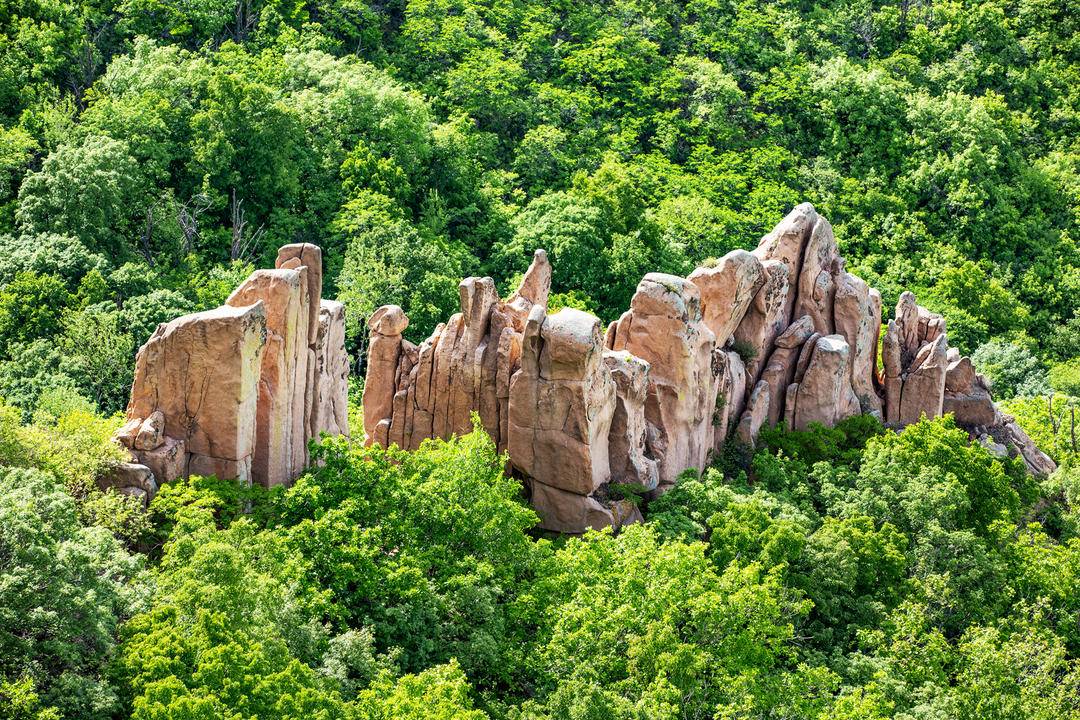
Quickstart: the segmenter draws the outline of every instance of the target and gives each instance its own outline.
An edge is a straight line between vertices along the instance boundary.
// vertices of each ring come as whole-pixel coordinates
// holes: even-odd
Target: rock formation
[[[321,433],[347,434],[348,359],[344,347],[344,308],[338,303],[321,300],[321,249],[311,244],[294,244],[280,248],[275,269],[254,271],[218,309],[182,316],[160,326],[138,352],[126,422],[115,439],[130,451],[133,461],[112,474],[107,483],[118,488],[138,488],[147,500],[161,484],[190,474],[213,475],[271,486],[289,482],[308,464],[307,442]]]
[[[644,377],[624,377],[624,390],[637,393],[619,404],[616,382],[604,359],[599,320],[590,314],[568,308],[547,316],[543,306],[534,305],[528,318],[522,342],[521,367],[511,380],[508,427],[509,454],[529,485],[533,505],[546,529],[564,532],[580,532],[582,528],[615,525],[636,514],[636,508],[625,501],[603,504],[595,496],[611,479],[609,440],[618,403],[624,412],[615,436],[620,442],[636,441],[628,432],[642,424],[639,398]],[[644,460],[628,453],[617,457],[623,465]],[[645,372],[644,368],[621,368],[628,374]]]
[[[645,440],[649,454],[657,460],[661,485],[672,485],[680,473],[689,468],[703,468],[712,447],[712,418],[716,403],[716,382],[712,360],[716,337],[702,320],[700,293],[696,285],[687,279],[651,272],[639,284],[631,302],[631,309],[624,313],[605,338],[612,350],[629,352],[647,362],[650,367],[644,417],[654,430]]]
[[[417,347],[401,337],[409,322],[397,306],[382,307],[370,317],[371,341],[364,398],[364,418],[367,441],[415,450],[427,438],[446,438],[472,430],[471,413],[478,413],[484,428],[496,441],[500,453],[508,449],[511,378],[521,365],[523,332],[533,307],[546,308],[552,270],[542,249],[536,253],[519,289],[505,302],[498,297],[492,278],[467,278],[458,286],[461,311],[436,328],[432,334]]]
[[[543,527],[566,533],[634,521],[640,515],[617,488],[662,493],[685,471],[701,472],[713,453],[732,440],[754,446],[761,428],[782,422],[800,430],[817,423],[828,426],[859,413],[875,415],[894,428],[946,413],[993,452],[1019,455],[1033,473],[1051,472],[1054,466],[1013,421],[995,408],[985,381],[948,343],[944,319],[919,306],[911,293],[903,293],[881,340],[882,302],[880,294],[844,268],[830,224],[809,203],[797,207],[751,252],[736,250],[694,271],[688,279],[650,272],[639,284],[628,311],[609,326],[601,344],[598,319],[572,309],[546,314],[551,271],[543,251],[538,251],[520,289],[503,302],[489,278],[469,278],[461,283],[461,310],[417,347],[401,337],[409,322],[398,307],[381,308],[370,320],[372,339],[364,401],[367,442],[416,448],[423,439],[467,432],[474,411],[526,484]]]

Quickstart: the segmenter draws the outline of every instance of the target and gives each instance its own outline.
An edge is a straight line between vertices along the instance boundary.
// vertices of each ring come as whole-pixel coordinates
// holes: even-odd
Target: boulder
[[[548,486],[535,480],[530,483],[531,491],[530,501],[540,518],[540,527],[546,530],[569,534],[580,534],[590,529],[600,530],[606,527],[618,528],[624,525],[643,521],[640,512],[630,501],[616,501],[605,505],[594,497],[581,495]]]
[[[749,398],[746,408],[742,415],[736,430],[736,437],[741,444],[751,447],[755,446],[760,429],[767,420],[770,407],[771,388],[768,382],[761,381],[755,387]]]
[[[143,421],[143,417],[133,417],[126,420],[120,429],[116,431],[113,437],[115,441],[123,447],[130,449],[134,447],[135,440],[142,425]]]
[[[139,451],[138,456],[139,462],[149,468],[159,486],[188,476],[188,455],[185,441],[164,436],[163,442],[153,450]]]
[[[145,451],[153,450],[162,444],[164,440],[165,418],[160,410],[152,412],[150,416],[140,423],[139,428],[132,445],[136,450]]]
[[[266,338],[266,315],[263,302],[241,307],[226,306],[181,317],[160,325],[137,355],[132,392],[127,411],[128,418],[147,418],[159,410],[165,418],[164,435],[185,442],[188,451],[235,466],[241,474],[221,476],[250,481],[250,462],[255,450],[255,427],[262,354]]]
[[[841,420],[859,413],[859,403],[851,384],[850,349],[845,339],[838,335],[821,336],[816,340],[804,374],[798,383],[793,416],[793,428],[804,431],[812,423],[819,423],[829,428]]]
[[[939,335],[931,344],[923,345],[903,380],[899,411],[899,422],[905,426],[917,422],[924,415],[928,418],[934,418],[942,415],[947,365],[946,335]]]
[[[645,411],[647,421],[654,429],[649,441],[650,455],[658,460],[661,486],[670,485],[686,469],[701,471],[705,466],[713,444],[712,419],[715,410],[717,385],[713,370],[712,356],[715,343],[713,334],[702,320],[699,289],[692,281],[675,276],[650,272],[639,284],[631,302],[631,309],[620,318],[613,337],[613,350],[630,352],[650,365],[649,387]]]
[[[104,491],[112,489],[121,494],[139,498],[144,504],[148,504],[156,494],[158,485],[152,472],[147,466],[138,463],[122,462],[111,467],[104,473],[99,481],[99,488]]]
[[[514,467],[525,476],[543,485],[579,495],[589,495],[610,479],[608,440],[616,404],[616,385],[603,363],[599,320],[593,316],[568,307],[548,317],[541,306],[534,306],[527,321],[522,344],[521,368],[511,379],[508,428],[510,457]]]
[[[725,255],[713,266],[698,268],[688,277],[700,290],[703,322],[713,332],[717,347],[723,347],[735,331],[765,280],[763,266],[757,257],[745,250],[734,250]]]

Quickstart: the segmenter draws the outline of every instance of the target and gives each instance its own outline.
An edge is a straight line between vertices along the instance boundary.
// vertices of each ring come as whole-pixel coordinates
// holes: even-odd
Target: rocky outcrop
[[[446,438],[472,430],[471,414],[477,413],[485,430],[494,438],[501,453],[508,448],[510,391],[511,378],[520,366],[524,331],[533,308],[546,308],[552,270],[543,250],[537,251],[520,287],[505,301],[500,299],[491,278],[467,278],[458,286],[461,311],[436,327],[431,336],[416,346],[401,338],[409,321],[396,305],[380,309],[370,317],[371,341],[364,401],[366,443],[415,449],[427,438]]]
[[[699,288],[703,311],[703,322],[713,332],[717,346],[722,347],[727,343],[761,288],[765,281],[765,270],[757,256],[742,250],[734,250],[708,266],[697,268],[688,278]]]
[[[645,416],[645,403],[647,398],[650,368],[647,362],[627,352],[606,351],[604,355],[604,365],[614,381],[616,389],[615,409],[609,434],[608,447],[611,482],[632,487],[638,490],[649,491],[656,489],[659,483],[659,472],[656,460],[649,455],[648,426]]]
[[[852,386],[851,377],[850,348],[846,340],[840,335],[819,336],[808,348],[805,370],[799,374],[798,381],[792,384],[786,392],[793,393],[795,405],[791,412],[791,426],[798,430],[805,430],[814,422],[830,428],[841,420],[860,413],[859,403]]]
[[[348,362],[344,346],[344,311],[338,303],[321,302],[321,250],[312,244],[296,244],[280,248],[276,269],[254,271],[220,308],[177,318],[161,325],[139,350],[126,421],[114,438],[131,452],[133,466],[107,479],[112,488],[140,487],[147,500],[160,484],[191,474],[213,475],[271,486],[289,482],[307,467],[307,441],[323,432],[347,434],[347,386]],[[153,483],[129,479],[148,474]]]
[[[178,318],[159,326],[137,355],[131,396],[127,410],[127,418],[140,424],[155,413],[161,413],[166,422],[162,436],[184,441],[187,458],[183,475],[193,463],[199,474],[217,474],[251,482],[255,445],[255,428],[263,350],[265,344],[267,319],[264,304],[260,301],[244,307],[227,306]],[[130,447],[137,459],[149,449],[135,447],[134,441]],[[176,478],[157,478],[159,485]]]
[[[461,310],[417,347],[402,338],[408,320],[394,307],[372,316],[372,338],[364,405],[367,442],[414,448],[427,437],[444,437],[471,430],[470,413],[477,413],[501,451],[509,450],[510,468],[525,480],[544,528],[571,533],[634,521],[640,515],[615,489],[621,486],[652,494],[665,491],[685,470],[700,472],[726,442],[756,445],[761,428],[784,422],[790,427],[829,426],[859,413],[875,415],[894,428],[950,412],[975,439],[998,451],[1021,456],[1031,472],[1048,473],[1054,466],[1013,421],[995,408],[986,381],[948,344],[944,319],[918,305],[910,292],[902,294],[881,341],[882,303],[880,293],[844,269],[831,225],[808,203],[797,207],[752,251],[736,250],[695,270],[688,278],[650,272],[637,287],[629,310],[608,327],[601,345],[597,318],[567,309],[549,316],[545,309],[552,270],[539,250],[519,290],[503,302],[488,278],[469,278],[461,283]]]
[[[543,528],[559,531],[579,532],[584,528],[567,523],[568,518],[589,518],[587,527],[597,528],[617,523],[612,511],[598,504],[593,495],[610,480],[609,438],[617,400],[616,384],[604,363],[599,320],[590,314],[568,308],[548,316],[542,306],[532,306],[522,340],[521,367],[511,380],[508,429],[509,451],[515,467],[527,478]]]
[[[712,417],[715,409],[717,384],[712,361],[716,338],[703,321],[698,287],[688,279],[651,272],[639,284],[631,302],[631,309],[622,316],[608,335],[612,350],[628,352],[646,361],[650,367],[645,413],[646,422],[653,428],[646,441],[649,454],[657,460],[661,485],[672,485],[683,470],[704,468],[713,445]]]

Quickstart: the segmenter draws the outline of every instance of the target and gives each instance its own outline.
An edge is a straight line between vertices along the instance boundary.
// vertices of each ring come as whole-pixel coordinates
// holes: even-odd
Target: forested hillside
[[[910,2],[446,0],[0,0],[0,543],[0,717],[22,720],[332,720],[674,720],[720,718],[1080,719],[1080,463],[1075,419],[1080,376],[1080,14],[1065,0]],[[991,379],[995,396],[1060,467],[1050,478],[1027,476],[1020,461],[998,459],[944,417],[894,432],[861,415],[833,429],[765,430],[756,454],[733,445],[704,474],[643,505],[645,523],[581,537],[546,536],[484,431],[402,452],[331,437],[313,445],[316,464],[291,487],[266,490],[208,477],[166,484],[150,504],[98,487],[123,454],[112,440],[129,393],[135,352],[161,321],[215,306],[285,243],[314,241],[324,249],[324,295],[345,302],[355,380],[363,375],[368,316],[383,303],[403,306],[415,341],[457,309],[460,278],[488,274],[504,293],[516,285],[537,247],[547,249],[554,271],[551,304],[618,318],[645,272],[682,274],[735,248],[750,248],[798,202],[812,202],[831,222],[849,269],[880,289],[887,309],[906,288],[947,320],[948,339]],[[351,427],[361,428],[358,379]]]
[[[998,392],[1048,390],[1047,370],[1061,392],[1080,384],[1077,222],[1080,217],[1080,80],[1077,16],[1063,0],[982,3],[492,2],[420,0],[398,3],[133,0],[119,3],[7,2],[0,14],[0,241],[7,259],[0,277],[0,394],[29,414],[44,387],[69,386],[110,412],[123,405],[133,352],[160,320],[218,304],[245,272],[286,242],[311,239],[323,245],[330,263],[327,293],[348,303],[354,350],[363,344],[363,319],[380,303],[402,304],[418,339],[454,310],[459,277],[488,274],[506,289],[540,246],[552,255],[558,300],[614,320],[647,270],[685,274],[705,259],[755,242],[797,202],[810,201],[831,220],[850,268],[882,291],[888,308],[905,287],[948,319],[950,342],[1001,371]]]

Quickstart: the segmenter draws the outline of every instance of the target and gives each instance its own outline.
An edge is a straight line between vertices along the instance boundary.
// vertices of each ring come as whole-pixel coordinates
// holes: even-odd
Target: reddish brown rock
[[[826,335],[832,334],[834,329],[833,309],[836,286],[836,278],[840,271],[841,263],[831,226],[825,218],[818,216],[805,246],[799,271],[797,293],[793,317],[810,316],[814,328]]]
[[[736,430],[736,437],[740,443],[751,447],[755,446],[760,429],[768,419],[771,391],[769,383],[761,380],[751,394]]]
[[[305,271],[301,269],[256,270],[226,300],[227,305],[239,307],[261,302],[266,310],[266,342],[262,353],[255,424],[256,434],[255,452],[251,464],[254,481],[266,487],[283,484],[302,471],[306,463],[306,435],[304,431],[306,370],[308,303]]]
[[[781,261],[769,260],[763,263],[765,280],[734,333],[735,344],[753,355],[745,362],[749,384],[754,385],[759,379],[775,340],[787,327],[789,319],[788,315],[792,292],[788,283],[789,267]]]
[[[735,331],[765,280],[763,266],[756,256],[744,250],[735,250],[725,255],[713,266],[698,268],[688,277],[700,290],[703,322],[713,332],[717,347],[723,347]]]
[[[364,421],[367,444],[377,443],[387,448],[389,444],[389,431],[392,415],[394,395],[397,389],[395,383],[398,362],[401,352],[402,338],[401,333],[408,327],[408,319],[399,306],[382,306],[368,319],[372,337],[369,344],[367,377],[363,393]]]
[[[657,487],[659,480],[657,464],[654,459],[647,457],[647,428],[644,409],[648,388],[649,364],[627,352],[604,352],[604,365],[615,382],[616,392],[616,403],[609,436],[608,450],[612,484],[632,485],[640,490],[651,491]]]
[[[746,396],[746,372],[745,367],[738,353],[717,348],[714,352],[714,365],[717,375],[717,389],[713,423],[714,442],[713,447],[715,451],[720,451],[729,434],[739,419],[744,409]]]
[[[631,303],[631,310],[620,319],[613,338],[614,351],[625,350],[650,363],[649,389],[646,404],[646,420],[654,430],[650,437],[650,454],[658,460],[661,486],[673,483],[679,474],[688,469],[700,471],[705,467],[713,442],[712,419],[716,403],[716,385],[712,361],[714,337],[702,320],[699,290],[690,280],[670,275],[649,273],[639,284]]]
[[[508,299],[506,303],[515,318],[514,327],[518,332],[522,331],[532,307],[537,305],[546,308],[550,291],[551,275],[551,267],[545,251],[538,248],[534,253],[534,258],[523,278],[519,287]]]
[[[164,442],[165,418],[161,411],[155,411],[139,425],[139,429],[132,445],[136,450],[147,451],[153,450],[158,447]]]
[[[308,300],[306,305],[308,309],[307,320],[308,325],[304,336],[309,338],[313,346],[319,330],[319,317],[323,279],[322,253],[319,246],[308,243],[297,243],[283,246],[279,249],[275,265],[276,269],[290,269],[297,270],[301,267],[307,267],[307,288]]]
[[[235,466],[240,474],[223,476],[250,480],[249,469],[255,446],[255,421],[262,353],[266,334],[266,317],[263,303],[244,307],[225,307],[181,317],[161,325],[139,351],[127,414],[128,418],[147,418],[159,410],[165,418],[164,436],[185,441],[188,451]]]
[[[545,252],[537,251],[517,291],[505,302],[499,299],[492,278],[466,278],[459,286],[460,313],[455,314],[417,347],[397,356],[393,395],[387,396],[384,382],[372,376],[378,370],[369,363],[367,386],[382,387],[377,417],[364,421],[369,424],[368,442],[379,441],[384,434],[389,441],[400,440],[402,447],[416,449],[424,439],[435,437],[444,438],[472,431],[472,413],[478,413],[483,427],[494,439],[501,453],[507,449],[510,379],[520,363],[521,335],[532,307],[546,307],[551,272]],[[365,401],[365,419],[371,414]]]
[[[533,480],[530,484],[531,492],[530,501],[540,518],[540,526],[547,530],[569,534],[580,534],[590,529],[600,530],[606,527],[616,528],[642,520],[640,511],[628,501],[617,501],[604,504],[594,497],[581,495],[551,487]]]
[[[881,399],[874,388],[873,379],[876,372],[877,347],[881,323],[881,295],[859,278],[842,271],[837,277],[834,305],[834,325],[836,333],[844,337],[851,350],[850,355],[852,379],[852,386],[859,401],[862,413],[883,419]]]
[[[165,436],[163,442],[153,450],[144,451],[139,453],[139,461],[150,469],[156,481],[158,488],[162,485],[187,476],[188,472],[188,457],[186,445],[183,441]]]
[[[829,428],[841,420],[859,413],[859,404],[851,385],[850,347],[841,335],[821,336],[816,340],[804,374],[798,383],[793,416],[793,428],[804,431],[811,423],[819,423]]]
[[[139,352],[125,426],[114,437],[163,483],[189,474],[214,475],[271,485],[292,481],[307,465],[307,442],[320,431],[347,432],[347,386],[348,360],[344,346],[344,308],[338,303],[328,303],[325,319],[320,321],[322,264],[320,248],[307,243],[280,248],[276,270],[255,270],[220,308],[179,318],[160,326]]]
[[[345,311],[342,303],[323,299],[320,304],[319,325],[316,347],[316,390],[314,423],[313,427],[315,435],[323,433],[333,436],[349,434],[348,415],[348,383],[350,364],[345,348]]]
[[[774,348],[759,382],[765,382],[770,388],[766,420],[769,426],[775,426],[783,417],[783,406],[786,395],[786,388],[794,381],[797,367],[797,362],[804,343],[814,334],[813,323],[809,315],[804,315],[791,325],[776,339]],[[756,427],[753,434],[756,439],[757,432]]]
[[[940,417],[942,413],[947,364],[945,335],[939,335],[932,343],[922,346],[903,380],[899,410],[900,424],[906,425],[918,422],[923,415],[929,418]]]
[[[509,415],[509,451],[514,467],[527,477],[546,486],[581,495],[590,495],[610,478],[608,439],[616,403],[616,385],[603,363],[599,319],[569,307],[547,317],[542,307],[534,306],[528,319],[523,337],[521,367],[511,380]]]
[[[752,252],[763,261],[774,260],[783,262],[786,267],[786,284],[790,291],[783,296],[781,313],[785,326],[794,316],[796,294],[802,269],[804,251],[819,217],[812,205],[808,203],[803,203],[792,210],[770,233],[763,237],[757,248]]]
[[[141,427],[143,421],[143,417],[133,417],[126,420],[120,429],[115,433],[113,437],[115,441],[125,448],[132,449],[137,435]]]

